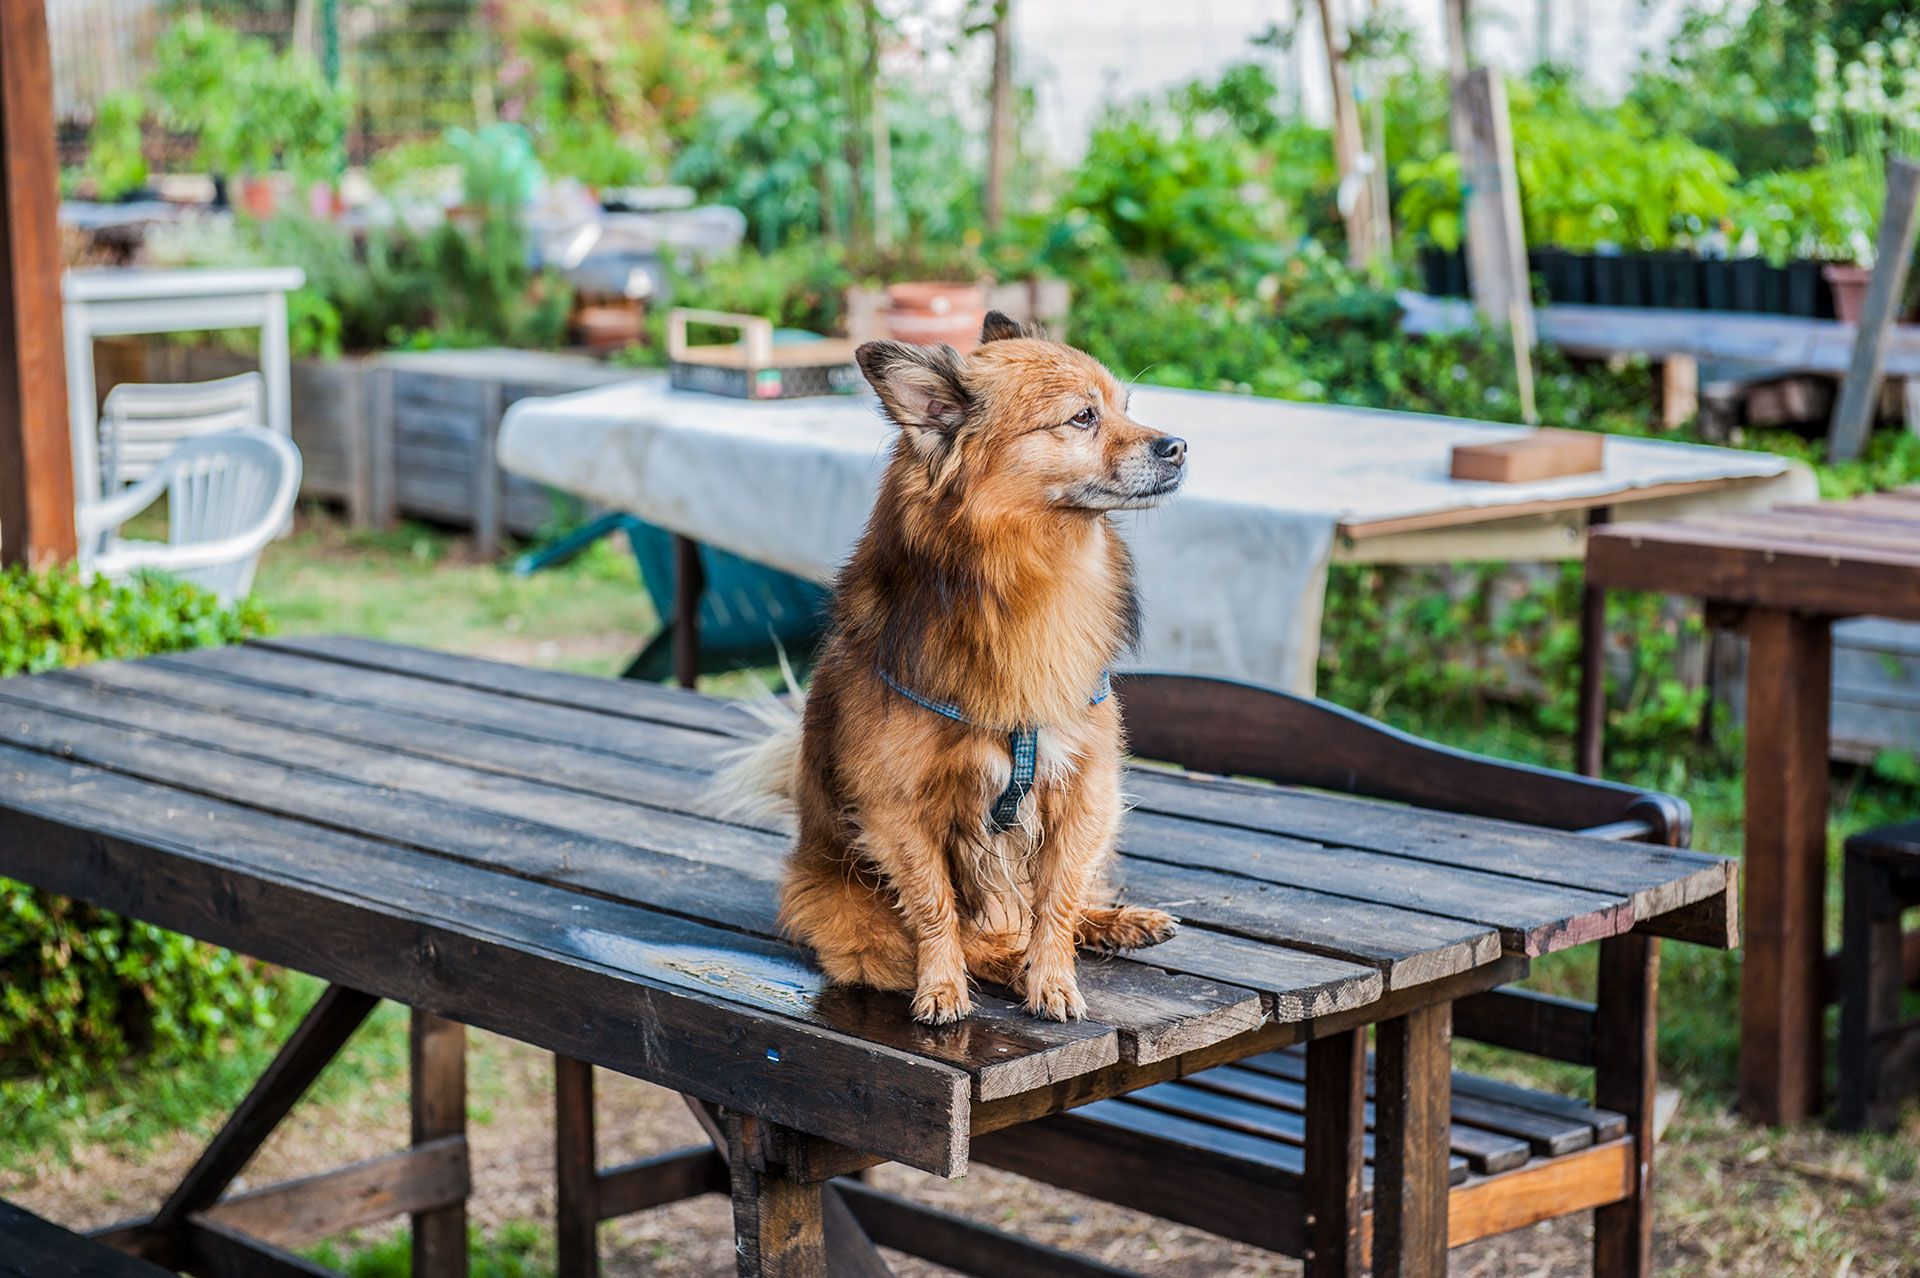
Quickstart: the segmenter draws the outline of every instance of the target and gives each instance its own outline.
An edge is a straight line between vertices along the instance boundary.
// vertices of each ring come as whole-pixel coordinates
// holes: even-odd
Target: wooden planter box
[[[497,554],[501,532],[532,533],[550,521],[554,505],[546,487],[499,471],[495,459],[496,434],[505,409],[522,398],[563,394],[644,376],[576,354],[488,349],[389,354],[379,360],[391,381],[388,439],[384,442],[387,482],[378,489],[378,518],[390,519],[399,512],[472,529],[476,550],[483,555]]]

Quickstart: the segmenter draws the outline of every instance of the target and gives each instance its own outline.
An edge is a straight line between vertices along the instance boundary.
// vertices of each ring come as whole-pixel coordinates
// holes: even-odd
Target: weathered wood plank
[[[1312,1208],[1306,1229],[1309,1244],[1305,1270],[1311,1278],[1344,1278],[1365,1272],[1367,1259],[1364,1247],[1367,1142],[1365,1111],[1365,1030],[1354,1030],[1312,1041],[1307,1047],[1308,1077],[1305,1089],[1304,1137],[1305,1193]]]
[[[1498,929],[1506,949],[1532,957],[1625,932],[1633,923],[1632,904],[1624,897],[1477,871],[1469,868],[1281,837],[1154,812],[1134,812],[1122,834],[1122,846],[1130,855],[1175,865],[1207,867],[1270,882],[1388,904]]]
[[[254,646],[497,693],[526,700],[708,730],[728,737],[758,733],[757,722],[734,703],[673,687],[641,681],[610,679],[539,669],[428,649],[384,643],[352,636],[291,637],[255,640]]]
[[[342,1231],[370,1225],[399,1215],[446,1206],[465,1199],[469,1185],[468,1153],[464,1138],[452,1136],[316,1174],[227,1196],[201,1214],[205,1217],[280,1247],[301,1246]]]
[[[466,1028],[461,1024],[415,1009],[409,1017],[411,1138],[415,1147],[452,1136],[464,1140],[466,1128]],[[426,1207],[411,1213],[411,1274],[416,1278],[466,1278],[468,1267],[467,1207],[465,1194],[454,1202]]]
[[[1207,870],[1129,858],[1123,861],[1124,890],[1129,900],[1155,905],[1214,929],[1261,941],[1274,942],[1379,969],[1388,989],[1421,983],[1487,963],[1500,955],[1499,936],[1490,928]]]
[[[1725,891],[1735,864],[1726,858],[1647,844],[1606,842],[1548,829],[1430,811],[1417,812],[1382,804],[1251,783],[1189,777],[1138,767],[1126,778],[1141,811],[1174,814],[1292,837],[1511,876],[1535,882],[1623,896],[1632,901],[1634,918],[1648,918]]]
[[[742,1004],[728,981],[737,968],[697,961],[716,944],[693,937],[662,952],[635,938],[696,926],[532,883],[514,886],[511,902],[497,901],[497,875],[314,828],[289,842],[285,822],[229,804],[199,799],[102,771],[0,746],[0,873],[206,940],[717,1101],[746,1106],[817,1133],[948,1175],[964,1168],[970,1079],[960,1068]],[[341,883],[315,881],[317,862],[348,865]],[[465,963],[484,964],[493,977],[482,990],[462,977]],[[770,999],[778,990],[802,1013],[805,999],[789,984],[755,992]],[[876,1029],[910,1024],[898,1008],[873,1018]],[[724,934],[717,954],[730,959],[744,938]],[[578,1017],[553,1017],[556,999],[583,1011]]]

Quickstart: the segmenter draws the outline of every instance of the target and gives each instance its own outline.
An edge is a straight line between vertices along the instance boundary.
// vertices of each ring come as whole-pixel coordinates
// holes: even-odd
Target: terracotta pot
[[[1841,322],[1858,322],[1864,307],[1864,302],[1872,277],[1871,268],[1845,263],[1828,263],[1822,266],[1822,274],[1831,287],[1836,315]]]
[[[977,285],[964,283],[910,282],[888,286],[887,293],[890,305],[879,313],[879,321],[888,338],[910,344],[931,345],[947,344],[964,353],[976,347],[986,312],[985,295]]]
[[[276,213],[292,184],[283,174],[270,174],[259,176],[247,176],[238,181],[238,207],[253,218],[263,220],[270,218]]]

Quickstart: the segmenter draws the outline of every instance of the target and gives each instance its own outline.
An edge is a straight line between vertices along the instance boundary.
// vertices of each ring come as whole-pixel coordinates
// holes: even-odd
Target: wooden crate
[[[502,532],[531,533],[550,520],[554,504],[544,486],[500,472],[494,459],[497,431],[505,408],[523,398],[583,390],[645,375],[577,354],[491,349],[397,353],[379,359],[391,378],[388,485],[381,493],[388,515],[407,514],[473,529],[475,549],[484,556],[497,553]]]

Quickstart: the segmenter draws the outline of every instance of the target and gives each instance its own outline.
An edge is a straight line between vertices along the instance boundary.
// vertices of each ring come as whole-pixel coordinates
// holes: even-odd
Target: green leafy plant
[[[1745,181],[1738,191],[1728,220],[1742,247],[1749,245],[1776,266],[1798,258],[1843,261],[1855,260],[1862,242],[1870,242],[1873,217],[1861,202],[1859,192],[1870,183],[1857,161],[1840,161],[1811,168],[1770,173]]]
[[[1841,66],[1836,50],[1823,38],[1816,47],[1813,128],[1828,161],[1824,179],[1852,204],[1856,225],[1852,239],[1852,259],[1866,266],[1872,263],[1885,191],[1885,168],[1891,156],[1920,156],[1920,24],[1910,22],[1888,46],[1872,40],[1863,45],[1860,57]]]
[[[137,93],[121,92],[104,97],[98,105],[88,139],[88,148],[81,176],[90,183],[94,198],[110,202],[140,190],[148,181],[149,169],[144,152],[145,103]]]
[[[198,161],[214,173],[261,175],[278,169],[306,179],[334,176],[344,162],[342,143],[349,113],[346,91],[330,84],[312,60],[293,48],[277,53],[265,39],[241,35],[229,27],[190,13],[169,27],[155,42],[153,74],[149,84],[162,124],[196,138]]]
[[[206,1054],[238,1025],[270,1023],[275,1011],[274,982],[249,959],[0,878],[0,1110],[53,1078],[69,1078],[144,1050],[163,1055]],[[267,629],[266,617],[251,601],[225,609],[210,595],[173,578],[150,574],[121,587],[65,568],[33,573],[17,568],[0,571],[0,677],[100,659],[133,657],[236,641]]]

